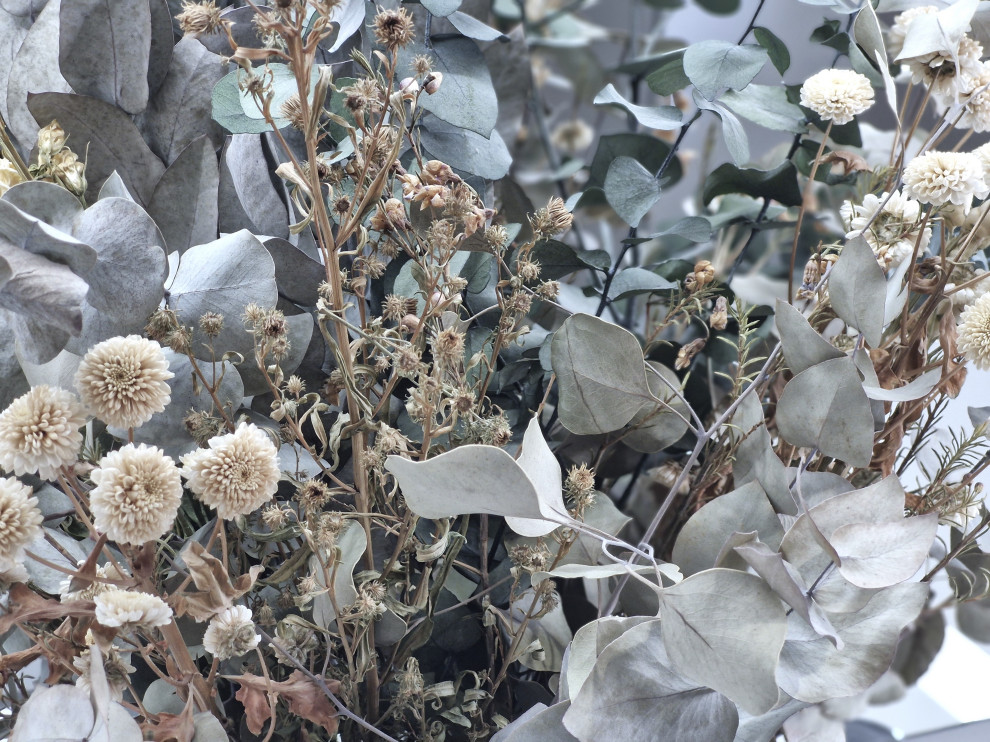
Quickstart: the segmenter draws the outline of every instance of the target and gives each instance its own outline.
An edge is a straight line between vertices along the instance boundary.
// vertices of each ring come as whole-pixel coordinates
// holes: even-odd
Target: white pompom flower
[[[226,609],[212,618],[203,638],[204,649],[221,661],[245,654],[258,646],[261,636],[256,632],[251,611],[246,606],[238,605]]]
[[[117,628],[128,631],[138,628],[149,629],[166,625],[171,622],[173,613],[170,607],[157,596],[144,592],[114,589],[100,593],[95,598],[95,615],[97,622],[106,627]]]
[[[17,475],[36,474],[43,479],[55,481],[61,468],[75,463],[83,438],[80,429],[87,421],[82,407],[74,395],[60,388],[40,384],[12,402],[0,416],[0,468]]]
[[[43,517],[32,489],[15,478],[0,478],[0,572],[12,572],[24,561],[24,548],[40,536]]]
[[[838,126],[848,123],[872,106],[874,99],[874,91],[868,79],[864,75],[850,70],[826,69],[817,73],[806,80],[800,91],[801,104],[817,113],[825,121],[831,121]]]
[[[990,370],[990,293],[986,293],[967,306],[960,316],[957,328],[957,348],[974,366],[982,370]]]
[[[965,213],[970,209],[974,198],[986,198],[990,191],[986,182],[982,159],[973,153],[930,151],[911,160],[904,169],[903,180],[905,194],[924,203],[940,206],[951,203],[962,207]]]

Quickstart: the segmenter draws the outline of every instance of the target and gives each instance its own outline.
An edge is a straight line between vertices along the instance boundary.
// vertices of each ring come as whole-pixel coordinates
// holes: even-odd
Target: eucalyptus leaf
[[[929,554],[938,524],[938,513],[930,513],[885,523],[856,523],[838,527],[831,536],[831,542],[841,560],[839,570],[842,576],[858,587],[869,588],[885,587],[907,580],[921,568]]]
[[[60,5],[59,67],[63,76],[76,93],[97,98],[133,114],[141,113],[148,104],[149,88],[147,77],[151,51],[151,8],[148,0],[71,0]]]
[[[786,44],[768,29],[757,25],[753,30],[754,36],[759,44],[767,50],[771,62],[782,76],[790,66],[791,58],[788,50]]]
[[[685,51],[683,64],[685,73],[695,87],[707,101],[712,101],[726,89],[740,90],[746,87],[761,70],[770,56],[765,49],[756,45],[736,45],[726,41],[707,40],[690,45]]]
[[[166,77],[173,53],[173,48],[175,43],[172,25],[172,17],[167,0],[150,0],[150,14],[151,36],[147,79],[150,97],[155,95]]]
[[[758,484],[750,482],[707,503],[689,518],[681,530],[675,542],[671,557],[685,575],[689,576],[713,567],[725,543],[733,533],[757,532],[761,541],[775,549],[783,538],[784,532],[779,520],[764,492]],[[735,569],[745,569],[745,563],[741,557],[732,554],[732,559],[724,560],[722,566]]]
[[[682,125],[682,116],[680,110],[673,106],[664,106],[650,107],[633,104],[622,97],[610,82],[593,100],[595,105],[608,105],[617,106],[627,111],[641,124],[649,129],[670,130],[679,129]]]
[[[436,157],[440,158],[454,169],[476,175],[489,180],[498,180],[507,174],[513,160],[498,130],[493,130],[488,138],[471,131],[454,126],[434,117],[430,120],[428,125],[418,129],[422,146]]]
[[[98,200],[103,200],[109,198],[122,198],[136,202],[134,195],[128,189],[123,180],[115,170],[107,179],[101,187],[99,193]]]
[[[163,163],[151,152],[137,128],[128,116],[118,108],[95,98],[55,92],[28,95],[28,106],[32,114],[42,126],[56,119],[68,135],[71,149],[78,154],[86,153],[86,174],[89,185],[87,198],[94,201],[104,180],[116,171],[140,201],[145,204],[164,171]]]
[[[272,182],[260,136],[252,134],[238,134],[229,138],[223,150],[220,168],[219,209],[219,229],[221,233],[246,229],[255,234],[273,236],[288,235],[289,218],[287,209]]]
[[[700,109],[712,111],[721,119],[723,139],[734,162],[738,165],[744,165],[749,159],[749,148],[747,135],[741,123],[735,115],[724,106],[717,102],[708,102],[700,94],[696,88],[693,94],[695,103]]]
[[[344,43],[362,28],[366,19],[366,0],[344,0],[332,8],[329,18],[338,31],[336,37],[327,52],[332,54],[340,49]]]
[[[367,540],[365,531],[360,522],[351,520],[336,539],[332,548],[337,554],[328,554],[323,562],[314,554],[309,561],[309,570],[315,575],[320,588],[326,588],[324,565],[331,566],[332,582],[332,591],[317,595],[313,602],[313,621],[324,629],[333,630],[338,616],[352,605],[358,596],[353,577],[354,568],[364,555],[367,548]]]
[[[592,672],[598,658],[606,647],[630,629],[643,623],[655,621],[654,617],[642,616],[619,617],[615,616],[607,616],[587,623],[577,630],[569,647],[562,675],[562,692],[565,697],[574,700]]]
[[[780,337],[786,363],[794,374],[798,374],[817,364],[833,359],[844,357],[843,353],[822,338],[810,325],[802,313],[791,305],[781,300],[777,300],[775,310],[775,324]]]
[[[161,230],[169,250],[182,253],[194,245],[207,243],[216,238],[218,226],[218,208],[219,170],[213,142],[205,135],[194,140],[177,156],[156,185],[148,205],[148,211]]]
[[[435,519],[470,513],[484,513],[506,517],[508,525],[523,536],[543,536],[571,520],[563,503],[559,466],[547,447],[534,417],[527,430],[520,459],[515,461],[505,450],[492,446],[472,444],[464,445],[422,462],[413,462],[396,455],[388,456],[384,466],[396,479],[410,509],[421,517]]]
[[[700,572],[661,593],[662,636],[674,669],[688,677],[723,694],[751,714],[765,713],[778,702],[778,690],[775,675],[778,657],[787,632],[787,620],[779,599],[762,579],[754,575],[727,569],[714,569]]]
[[[49,235],[56,242],[69,239],[73,221],[84,210],[79,200],[64,188],[56,184],[42,181],[26,181],[9,188],[0,199],[17,207],[24,214],[39,220],[36,224],[29,224],[22,218],[14,217],[0,206],[0,231],[20,246],[40,254],[47,254],[55,259],[68,261],[78,273],[85,274],[96,260],[95,252],[80,244],[73,244],[58,253],[50,253],[40,247],[40,241]],[[16,233],[23,235],[24,242],[18,242],[11,233],[10,228],[16,229]],[[76,262],[81,256],[86,256],[82,262]],[[16,218],[16,222],[7,221]],[[52,232],[51,227],[59,232]]]
[[[661,403],[652,402],[645,404],[630,422],[631,429],[623,437],[623,442],[634,450],[646,453],[652,453],[663,450],[680,440],[688,430],[691,411],[687,402],[680,391],[680,381],[675,372],[659,363],[650,361],[648,365],[647,381],[653,394]]]
[[[466,37],[481,41],[493,41],[497,40],[508,41],[508,37],[495,29],[466,13],[458,11],[454,11],[446,16],[448,21],[462,34]]]
[[[872,249],[863,236],[859,235],[847,241],[829,275],[828,285],[831,304],[837,315],[851,326],[859,330],[870,345],[876,348],[881,342],[884,323],[884,307],[887,288],[886,278],[875,257]]]
[[[609,293],[609,298],[613,301],[617,301],[637,295],[657,293],[663,291],[674,291],[678,289],[679,285],[650,270],[634,266],[620,270],[614,277]]]
[[[604,186],[606,199],[620,217],[630,226],[635,227],[659,199],[661,188],[653,174],[645,169],[639,162],[631,157],[621,156],[613,160],[605,177]]]
[[[570,431],[584,435],[612,432],[627,424],[645,403],[652,401],[638,340],[627,330],[586,314],[575,314],[567,319],[555,333],[551,345],[551,363],[558,378],[560,422]]]
[[[462,3],[462,0],[420,0],[422,5],[431,13],[437,16],[445,17],[458,10]]]
[[[34,742],[46,740],[62,742],[84,742],[89,736],[97,720],[89,693],[77,686],[61,684],[48,687],[40,686],[20,708],[9,742]]]
[[[563,723],[563,716],[570,706],[569,702],[562,702],[549,707],[539,703],[529,709],[517,719],[500,731],[492,738],[492,742],[576,742],[576,738],[568,732]]]
[[[720,102],[737,114],[768,129],[796,133],[803,133],[806,128],[803,111],[787,99],[787,90],[782,86],[761,85],[753,83],[741,91],[728,91],[720,97]]]
[[[427,54],[433,59],[433,70],[443,74],[442,86],[432,95],[422,95],[419,99],[419,105],[447,123],[476,133],[485,138],[489,137],[496,124],[498,112],[498,103],[490,74],[484,56],[473,40],[460,36],[434,39],[431,47],[427,48],[417,41],[404,48],[400,54],[399,70],[407,70],[411,61],[416,55]]]
[[[582,742],[595,742],[606,739],[625,739],[646,742],[693,742],[702,738],[708,742],[729,742],[733,740],[738,722],[737,710],[724,696],[687,679],[672,668],[664,650],[667,638],[660,625],[667,622],[654,620],[633,627],[607,645],[599,656],[590,675],[564,715],[564,726]]]
[[[796,375],[785,387],[778,404],[776,417],[781,436],[791,444],[806,447],[816,447],[825,455],[840,459],[853,466],[868,466],[872,456],[873,444],[873,417],[857,371],[851,359],[844,357],[821,362]]]
[[[797,169],[792,162],[786,161],[770,170],[740,168],[731,163],[722,164],[706,177],[703,190],[703,199],[706,204],[718,196],[727,194],[740,193],[756,198],[770,198],[785,206],[798,206],[803,201],[797,179]]]
[[[224,77],[225,66],[218,55],[212,53],[193,36],[185,36],[175,45],[170,66],[162,84],[151,100],[142,124],[152,150],[167,164],[171,165],[189,145],[202,136],[207,136],[215,150],[223,141],[223,131],[211,117],[214,86]]]
[[[956,49],[963,35],[968,31],[979,4],[979,0],[960,0],[942,9],[932,17],[918,16],[908,25],[900,54],[895,61],[928,55],[944,50],[952,50]]]
[[[864,384],[864,390],[868,398],[872,400],[878,400],[896,402],[912,401],[927,396],[941,380],[941,370],[936,369],[924,373],[909,383],[893,389],[884,389],[878,386]]]
[[[650,89],[659,95],[666,96],[671,95],[683,89],[689,85],[690,81],[684,71],[683,62],[684,50],[680,49],[666,53],[658,60],[659,66],[647,75],[645,79]]]

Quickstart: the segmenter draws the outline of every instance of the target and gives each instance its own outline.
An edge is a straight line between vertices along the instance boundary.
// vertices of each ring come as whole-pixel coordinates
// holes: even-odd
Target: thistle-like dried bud
[[[149,319],[144,329],[149,338],[163,344],[166,339],[179,325],[175,312],[167,309],[159,309],[154,312]]]
[[[415,25],[412,17],[403,6],[396,10],[381,10],[375,17],[373,23],[374,34],[377,42],[391,51],[407,46],[413,40],[415,33]]]
[[[407,230],[412,228],[412,224],[407,218],[405,206],[401,200],[393,197],[386,200],[384,204],[380,204],[376,212],[372,217],[370,223],[371,228],[380,232],[387,232],[393,230]]]
[[[504,226],[498,224],[494,224],[485,229],[485,240],[488,246],[493,252],[500,253],[503,251],[509,239],[508,233]]]
[[[196,3],[186,0],[182,6],[183,10],[175,17],[184,34],[197,37],[203,34],[211,34],[217,31],[221,25],[220,12],[217,8],[214,0]]]
[[[531,226],[538,236],[545,237],[551,237],[567,231],[573,223],[573,215],[568,211],[564,202],[561,198],[556,196],[551,198],[547,206],[539,210],[529,218]]]
[[[287,119],[292,127],[299,131],[305,131],[306,125],[306,119],[303,114],[303,110],[300,97],[296,92],[287,97],[280,106],[280,116]]]
[[[427,54],[422,54],[414,57],[411,63],[411,67],[416,75],[421,76],[429,74],[432,69],[433,59]]]
[[[540,262],[522,256],[517,262],[517,274],[524,282],[529,283],[535,281],[539,278],[541,270]]]
[[[535,293],[542,299],[550,301],[554,301],[558,297],[560,290],[560,283],[555,280],[543,281],[536,289]]]
[[[463,358],[465,339],[464,335],[453,328],[446,328],[438,333],[433,342],[433,351],[435,360],[444,367],[454,368]]]
[[[715,300],[715,305],[710,318],[710,325],[712,329],[720,331],[726,329],[728,317],[727,305],[727,301],[724,296],[720,296]]]
[[[705,346],[706,342],[704,338],[699,338],[688,343],[680,348],[676,357],[675,366],[675,370],[682,370],[688,368],[691,364],[694,358]]]
[[[715,280],[715,271],[713,266],[709,260],[700,260],[695,264],[693,272],[686,277],[684,283],[684,287],[688,292],[693,293],[701,289]]]
[[[209,338],[216,338],[220,333],[223,327],[224,321],[223,315],[213,312],[207,312],[200,317],[199,322],[200,330]]]
[[[398,322],[406,315],[415,313],[417,306],[417,300],[391,294],[386,296],[383,308],[383,316],[387,319]]]
[[[424,83],[423,88],[428,95],[433,95],[440,89],[443,79],[442,73],[438,72],[432,72],[427,78]]]

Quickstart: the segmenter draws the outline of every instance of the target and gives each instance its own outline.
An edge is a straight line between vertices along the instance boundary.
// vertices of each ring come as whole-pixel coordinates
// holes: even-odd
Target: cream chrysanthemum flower
[[[74,395],[60,388],[39,385],[15,400],[0,416],[0,468],[18,475],[36,474],[43,479],[54,481],[60,468],[75,463],[83,438],[80,428],[87,422],[84,411]]]
[[[215,508],[221,518],[229,519],[252,512],[269,500],[276,492],[280,474],[276,449],[270,438],[253,424],[241,423],[234,433],[215,437],[209,441],[209,448],[196,450],[182,458],[183,470],[189,489],[205,503]]]
[[[976,132],[983,132],[990,131],[990,63],[983,62],[978,65],[978,72],[974,75],[967,75],[964,84],[966,91],[963,96],[964,108],[956,127],[962,129],[971,129]]]
[[[837,126],[849,123],[854,117],[867,110],[873,104],[874,92],[869,80],[864,75],[850,70],[827,69],[819,72],[807,79],[801,88],[800,94],[801,104],[817,113],[824,121],[833,121]]]
[[[106,455],[90,476],[96,487],[90,494],[90,501],[95,527],[116,542],[138,545],[160,537],[171,528],[181,502],[182,488],[180,473],[173,460],[156,447],[129,444]]]
[[[980,297],[990,293],[990,273],[982,269],[969,266],[960,266],[953,271],[950,281],[946,283],[944,289],[953,308],[959,311],[963,311]],[[973,283],[958,290],[953,290],[959,285],[971,282]]]
[[[958,350],[971,362],[978,368],[984,370],[990,369],[990,293],[986,293],[967,306],[960,316],[957,328],[958,337],[957,342]]]
[[[971,89],[968,81],[979,74],[981,65],[980,60],[984,48],[975,40],[964,35],[955,49],[946,49],[925,56],[900,60],[906,64],[912,75],[912,81],[916,84],[923,84],[930,89],[932,95],[943,105],[952,105]]]
[[[175,375],[169,371],[168,363],[158,343],[135,335],[115,337],[93,346],[83,359],[75,377],[75,383],[84,406],[101,420],[110,425],[122,428],[138,427],[149,420],[155,413],[163,411],[170,400],[170,388],[165,382]]]
[[[979,157],[971,153],[930,151],[911,160],[905,168],[903,176],[905,194],[922,202],[938,206],[950,203],[963,207],[965,213],[971,208],[973,198],[985,198],[990,191],[985,180],[983,164]]]
[[[24,179],[10,160],[0,157],[0,197],[10,188],[24,181]]]
[[[130,630],[141,627],[152,628],[166,625],[171,621],[173,613],[170,607],[157,596],[142,592],[116,589],[103,592],[95,597],[95,615],[97,622],[106,627]]]
[[[251,611],[245,606],[238,605],[226,609],[212,619],[204,635],[203,644],[206,651],[221,661],[245,654],[258,646],[261,636],[256,633]]]
[[[72,591],[72,577],[67,577],[59,584],[59,593],[61,601],[93,600],[98,595],[109,590],[120,589],[110,583],[97,579],[81,589]],[[116,565],[109,563],[105,565],[96,567],[96,576],[105,580],[111,580],[118,581],[126,579],[127,575],[120,572]],[[77,566],[82,566],[84,562],[79,560]]]
[[[932,229],[927,225],[921,230],[922,216],[920,202],[905,197],[900,191],[896,191],[888,197],[886,192],[881,195],[867,194],[859,206],[846,201],[840,208],[840,214],[849,231],[846,236],[848,240],[862,233],[884,268],[895,267],[913,254],[916,244],[920,237],[920,250],[924,251],[931,239]]]
[[[0,572],[12,571],[24,560],[24,548],[40,535],[43,516],[38,507],[38,501],[33,495],[33,490],[15,478],[0,478]]]

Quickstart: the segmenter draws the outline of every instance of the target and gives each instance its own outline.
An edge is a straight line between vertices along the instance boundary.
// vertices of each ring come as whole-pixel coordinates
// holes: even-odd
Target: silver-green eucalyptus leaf
[[[689,678],[723,694],[751,714],[764,713],[777,704],[778,690],[775,673],[787,630],[787,619],[780,600],[767,584],[758,576],[729,569],[713,569],[695,574],[678,584],[664,590],[661,595],[661,623],[663,639],[674,669]]]
[[[542,702],[535,705],[517,719],[500,731],[492,738],[492,742],[577,742],[575,737],[569,733],[563,724],[563,716],[570,706],[570,702],[566,701],[547,707]]]
[[[739,719],[736,709],[726,697],[685,677],[674,669],[666,655],[670,650],[667,636],[661,627],[667,620],[653,620],[631,628],[607,645],[599,656],[590,674],[564,715],[564,726],[581,742],[596,742],[606,739],[622,739],[646,742],[692,742],[703,739],[707,742],[732,742]]]
[[[272,183],[261,140],[257,134],[236,134],[228,139],[223,151],[220,168],[220,181],[218,203],[219,231],[224,234],[246,229],[257,235],[272,236],[282,236],[288,234],[289,216],[285,205]]]
[[[637,105],[625,99],[610,82],[593,100],[595,105],[606,105],[620,107],[629,113],[641,124],[649,129],[668,130],[679,129],[682,125],[682,115],[679,109],[673,106],[657,106],[653,107]]]
[[[768,129],[796,133],[803,133],[807,125],[803,123],[804,115],[800,108],[788,100],[784,86],[761,85],[753,83],[741,91],[731,90],[723,94],[719,100],[736,114]]]
[[[839,527],[831,536],[831,542],[841,560],[838,571],[855,586],[866,588],[879,588],[902,582],[913,576],[924,564],[934,540],[938,522],[938,513],[930,513],[885,523],[854,523]]]
[[[824,455],[839,459],[853,466],[867,466],[871,460],[873,447],[874,423],[869,403],[852,359],[843,357],[822,362],[796,375],[785,387],[778,404],[776,417],[781,436],[789,443],[801,447],[818,448]]]
[[[681,530],[674,545],[672,559],[685,575],[692,575],[713,567],[727,539],[734,533],[758,532],[761,541],[775,548],[779,545],[784,533],[779,520],[765,493],[758,483],[752,482],[716,498],[694,513]],[[745,569],[745,562],[738,555],[733,555],[721,565],[730,568]]]
[[[60,5],[59,66],[61,73],[76,93],[97,98],[133,114],[141,113],[148,104],[149,88],[147,76],[151,46],[151,9],[148,0],[71,0]]]
[[[814,330],[801,312],[786,302],[780,300],[776,302],[774,318],[777,330],[780,337],[786,363],[795,375],[819,363],[829,360],[844,357],[843,353],[822,338],[820,334]]]
[[[97,200],[103,200],[109,198],[121,198],[133,201],[137,201],[128,189],[123,180],[115,170],[107,179],[101,187]]]
[[[644,168],[640,162],[631,157],[621,156],[615,158],[609,166],[604,182],[605,198],[622,220],[632,227],[638,226],[643,217],[656,203],[660,197],[661,188],[653,174]]]
[[[649,402],[630,421],[631,430],[623,436],[623,442],[634,450],[646,453],[661,451],[677,442],[688,431],[691,412],[690,408],[680,391],[680,381],[673,370],[656,362],[650,361],[647,365],[648,374],[647,379],[652,392],[662,403]]]
[[[740,90],[745,88],[761,70],[769,58],[766,50],[757,45],[739,45],[723,41],[708,40],[693,44],[686,49],[683,62],[685,73],[697,89],[707,101],[712,101],[723,91],[727,89]]]
[[[194,140],[177,156],[156,185],[147,210],[161,230],[169,251],[184,252],[192,246],[209,242],[217,238],[219,171],[213,144],[205,135]]]
[[[568,649],[561,678],[561,696],[571,700],[575,699],[592,671],[598,658],[608,645],[632,628],[646,622],[655,621],[655,617],[645,616],[631,616],[627,617],[607,616],[585,624],[576,632]]]
[[[3,194],[2,200],[14,205],[24,213],[39,220],[46,225],[66,234],[71,232],[73,221],[83,211],[83,207],[78,199],[66,189],[56,184],[43,181],[25,181],[12,187]],[[84,250],[88,255],[88,265],[74,267],[83,275],[95,259],[95,254]],[[69,248],[67,258],[74,261],[80,251],[78,247]],[[42,232],[47,231],[39,225],[38,229]],[[35,233],[34,238],[42,236]]]
[[[575,314],[567,319],[556,332],[551,343],[551,363],[558,378],[559,392],[559,414],[561,422],[571,432],[590,435],[614,431],[626,425],[645,404],[652,401],[639,342],[629,331],[588,314]]]
[[[861,235],[847,241],[829,276],[828,285],[831,304],[837,315],[849,325],[860,331],[869,345],[875,347],[880,344],[884,325],[884,309],[887,290],[887,281],[870,246]]]
[[[321,627],[332,631],[338,615],[342,614],[354,603],[358,594],[354,584],[353,573],[355,567],[365,553],[367,546],[366,533],[358,521],[351,521],[335,540],[333,548],[337,553],[324,555],[322,560],[316,555],[310,556],[309,567],[322,589],[326,587],[324,565],[332,565],[333,591],[318,594],[313,600],[313,620]]]

